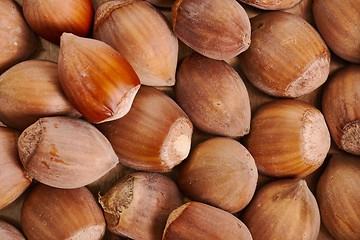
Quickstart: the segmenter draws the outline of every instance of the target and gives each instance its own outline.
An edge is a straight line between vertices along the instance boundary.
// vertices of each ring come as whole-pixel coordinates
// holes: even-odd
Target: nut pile
[[[139,239],[152,240],[251,239],[360,240],[360,84],[360,2],[348,0],[279,0],[273,1],[237,0],[61,0],[1,0],[0,9],[0,239],[58,240]]]

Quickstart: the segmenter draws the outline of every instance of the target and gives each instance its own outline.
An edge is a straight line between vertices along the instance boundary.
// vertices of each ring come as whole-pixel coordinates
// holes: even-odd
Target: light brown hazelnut
[[[145,86],[141,86],[139,91],[128,114],[121,118],[113,121],[104,123],[97,126],[100,131],[105,135],[112,145],[119,158],[120,163],[136,170],[156,172],[168,172],[186,158],[190,151],[193,126],[187,115],[184,112],[169,96],[153,87]]]
[[[134,98],[140,86],[140,80],[127,60],[114,49],[103,42],[94,39],[84,38],[68,33],[64,33],[61,38],[60,49],[58,63],[58,70],[60,82],[66,96],[78,111],[89,121],[95,123],[99,123],[112,120],[123,117],[129,110],[132,104]]]
[[[128,237],[132,239],[156,240],[161,238],[169,214],[183,203],[183,198],[175,183],[169,178],[163,175],[156,173],[136,172],[127,175],[119,179],[111,189],[103,196],[99,196],[99,201],[104,211],[108,229],[113,232],[119,235]]]
[[[175,35],[184,43],[197,52],[210,58],[221,60],[230,59],[247,50],[250,44],[251,32],[249,19],[243,7],[235,0],[213,0],[209,1],[197,0],[176,0],[172,7],[172,25]]]
[[[269,103],[262,105],[254,115],[251,124],[252,128],[246,140],[245,145],[254,158],[259,171],[266,175],[274,177],[285,177],[300,178],[308,175],[320,167],[324,161],[330,148],[330,134],[323,116],[321,112],[312,105],[296,100],[286,99],[281,100],[275,100]]]
[[[104,217],[100,207],[93,196],[88,189],[84,187],[73,189],[63,189],[55,188],[41,184],[37,184],[29,193],[26,197],[22,206],[21,213],[21,226],[27,239],[30,240],[61,240],[65,239],[72,240],[78,240],[82,239],[93,240],[101,240],[104,234],[106,226]]]
[[[177,81],[174,90],[175,98],[178,103],[187,114],[197,128],[205,132],[218,135],[233,137],[239,137],[248,134],[250,129],[251,112],[248,92],[240,76],[229,64],[224,61],[216,60],[208,58],[196,53],[194,53],[183,60],[179,67],[177,74]]]
[[[0,73],[4,72],[5,70],[19,62],[28,58],[37,48],[38,43],[38,39],[32,31],[26,22],[22,14],[21,7],[16,1],[12,0],[2,0],[0,3],[0,40],[1,51],[0,58]]]
[[[118,163],[118,158],[109,142],[102,133],[89,123],[83,120],[60,116],[58,117],[51,117],[41,118],[22,132],[18,141],[18,150],[21,161],[25,169],[29,175],[38,181],[50,186],[61,188],[76,188],[84,186],[93,182],[104,175]]]
[[[272,96],[292,98],[299,97],[311,92],[321,86],[326,80],[329,74],[330,68],[330,52],[320,35],[312,26],[303,19],[293,14],[279,11],[273,12],[266,12],[251,18],[252,42],[248,50],[239,55],[239,63],[242,71],[250,82],[262,91]]]
[[[337,146],[341,149],[352,154],[360,155],[360,111],[359,107],[360,89],[359,83],[360,75],[360,65],[353,64],[345,67],[341,68],[332,75],[329,80],[323,91],[322,102],[322,110],[330,131],[332,137]]]
[[[329,0],[325,1],[317,0],[313,0],[313,14],[316,25],[321,35],[331,50],[340,57],[348,61],[355,63],[360,63],[360,24],[359,26],[360,18],[360,5],[358,1],[346,0]]]
[[[152,86],[171,86],[175,84],[175,73],[177,65],[178,55],[178,40],[170,28],[169,24],[161,12],[154,7],[147,1],[123,0],[109,1],[102,4],[97,8],[96,13],[93,34],[95,38],[105,42],[111,46],[127,59],[139,77],[142,84]]]
[[[18,132],[9,128],[5,127],[0,127],[0,210],[7,206],[18,198],[30,185],[32,179],[25,171],[20,161],[17,150],[17,141],[19,134]]]
[[[311,240],[315,240],[319,234],[320,224],[320,215],[318,206],[314,196],[307,186],[305,180],[277,180],[265,185],[256,192],[253,199],[243,213],[242,217],[243,221],[250,231],[252,235],[253,239],[276,239],[291,240],[296,239]]]
[[[235,213],[245,208],[253,196],[256,188],[258,178],[258,174],[254,159],[245,147],[235,140],[228,138],[220,137],[216,137],[205,141],[193,148],[189,157],[179,166],[178,179],[178,184],[183,193],[192,200],[206,203],[230,212]]]
[[[62,116],[80,117],[80,114],[73,106],[65,96],[61,87],[58,76],[58,67],[56,63],[44,60],[28,60],[17,64],[9,69],[0,76],[0,106],[0,120],[8,126],[16,129],[23,130],[35,122],[41,117],[53,116],[64,115]]]
[[[32,29],[39,35],[45,39],[56,44],[59,44],[61,35],[65,32],[72,33],[81,37],[87,37],[91,31],[92,27],[94,12],[91,0],[70,0],[54,1],[32,0],[23,0],[23,4],[22,7],[25,19]]]
[[[316,195],[320,210],[322,221],[328,231],[337,239],[344,239],[355,240],[359,238],[360,234],[360,157],[355,156],[343,153],[339,153],[332,156],[329,162],[319,180],[317,187]]]
[[[252,237],[248,229],[243,222],[228,212],[206,204],[198,202],[188,202],[179,207],[172,212],[169,217],[163,235],[162,240],[176,240],[180,239],[182,240],[205,239],[221,239],[244,240],[252,240]]]

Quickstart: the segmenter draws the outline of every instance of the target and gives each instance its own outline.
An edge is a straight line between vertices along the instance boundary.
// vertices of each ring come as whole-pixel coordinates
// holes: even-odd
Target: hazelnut
[[[198,0],[176,0],[172,7],[172,25],[175,35],[184,43],[194,50],[207,57],[220,60],[226,60],[234,57],[248,49],[250,42],[251,29],[249,19],[243,7],[235,0],[212,0],[208,1]]]
[[[58,70],[60,82],[66,96],[78,111],[89,121],[95,123],[99,123],[112,120],[123,117],[129,110],[136,94],[140,86],[140,80],[126,59],[110,46],[98,40],[79,37],[69,33],[64,33],[61,38],[58,66]]]
[[[249,229],[252,235],[253,239],[280,239],[289,240],[298,239],[311,240],[316,239],[319,233],[320,225],[320,215],[318,206],[314,196],[307,186],[305,180],[284,180],[277,180],[265,185],[256,192],[253,199],[243,213],[242,220]]]
[[[299,97],[311,92],[321,86],[326,80],[329,74],[330,68],[330,53],[325,43],[317,31],[308,23],[303,19],[293,14],[279,11],[273,12],[266,12],[251,18],[252,42],[248,50],[239,55],[239,63],[242,71],[250,82],[262,91],[272,96],[292,98]]]
[[[93,34],[95,38],[105,42],[111,46],[127,59],[139,77],[142,84],[153,86],[172,86],[175,82],[175,74],[178,57],[178,41],[162,13],[146,1],[124,0],[118,1],[109,1],[102,4],[97,8],[96,13]]]
[[[0,160],[0,210],[7,206],[18,198],[29,186],[33,179],[25,172],[18,156],[17,149],[17,141],[19,134],[18,132],[9,128],[4,127],[0,127],[0,151],[1,155]]]
[[[24,0],[22,7],[25,19],[30,26],[38,35],[51,42],[58,44],[60,43],[60,36],[65,32],[69,32],[81,37],[87,37],[91,31],[93,19],[94,11],[91,0],[64,0],[60,1],[28,0]]]
[[[29,193],[25,199],[21,211],[21,226],[27,239],[30,240],[50,240],[77,239],[100,240],[105,232],[105,220],[100,207],[93,196],[88,189],[84,187],[73,189],[63,189],[55,188],[41,184],[37,184]]]
[[[254,158],[259,171],[266,175],[276,177],[285,177],[300,178],[308,175],[320,167],[324,161],[330,148],[330,134],[323,116],[321,112],[312,105],[296,100],[286,99],[281,100],[275,100],[269,103],[262,105],[255,114],[251,122],[252,129],[246,140],[245,145]]]
[[[25,169],[31,177],[47,185],[59,188],[76,188],[84,186],[91,183],[104,175],[118,163],[118,158],[109,142],[101,132],[88,122],[78,119],[57,116],[59,117],[51,117],[41,118],[22,132],[18,141],[18,150],[21,161]]]
[[[228,212],[206,204],[198,202],[188,202],[179,207],[172,212],[169,217],[163,235],[162,240],[176,240],[180,239],[184,240],[203,239],[221,239],[244,240],[251,240],[252,238],[248,229],[243,222]]]
[[[112,188],[109,189],[104,196],[99,196],[99,201],[104,211],[107,224],[109,230],[119,235],[128,237],[132,239],[144,239],[151,240],[160,239],[168,217],[171,212],[183,203],[182,196],[175,183],[169,178],[163,175],[155,173],[138,172],[136,173],[131,173],[119,179]]]
[[[98,125],[98,129],[105,135],[112,145],[119,158],[120,163],[136,170],[156,172],[169,172],[175,166],[184,160],[188,155],[190,150],[193,127],[191,122],[188,117],[178,105],[166,94],[152,87],[142,85],[139,91],[128,114],[121,118],[116,120]]]
[[[320,33],[331,50],[340,57],[348,61],[355,63],[360,63],[360,25],[358,24],[360,21],[360,6],[359,2],[347,0],[346,1],[340,0],[330,0],[324,1],[318,0],[314,0],[312,9],[315,22]]]
[[[15,1],[11,0],[2,0],[0,3],[0,14],[1,18],[0,23],[0,44],[1,48],[0,61],[0,73],[4,72],[7,69],[17,63],[29,57],[37,48],[38,43],[38,39],[27,24],[22,14],[21,8],[19,4]]]
[[[220,208],[230,212],[235,213],[243,209],[250,201],[254,194],[258,178],[257,170],[254,159],[244,146],[235,140],[221,137],[216,137],[205,141],[196,146],[191,152],[190,156],[180,165],[178,176],[178,184],[183,193],[192,200],[206,203]]]
[[[243,136],[249,133],[250,127],[251,112],[248,92],[240,76],[229,64],[224,61],[211,59],[196,53],[194,53],[183,60],[179,67],[177,74],[177,80],[174,91],[175,98],[178,103],[187,114],[197,128],[205,132],[224,136],[235,137]]]
[[[360,140],[359,136],[360,132],[360,112],[358,100],[360,97],[360,88],[359,84],[360,74],[360,66],[353,64],[345,67],[341,68],[332,75],[329,80],[323,91],[322,102],[322,110],[330,131],[332,137],[338,147],[352,154],[360,155]]]
[[[333,155],[320,178],[317,186],[316,195],[320,210],[322,221],[328,231],[337,239],[358,239],[360,235],[360,158],[349,154],[341,153]]]
[[[77,117],[81,116],[65,96],[61,87],[58,76],[58,67],[56,63],[44,60],[28,60],[17,64],[9,69],[0,76],[0,106],[0,120],[8,126],[16,129],[23,130],[35,122],[41,117],[61,115],[68,116]]]

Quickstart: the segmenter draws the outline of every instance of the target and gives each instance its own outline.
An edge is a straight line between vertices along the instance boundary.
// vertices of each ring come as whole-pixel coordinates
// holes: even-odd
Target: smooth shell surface
[[[277,97],[296,98],[311,92],[321,86],[326,80],[329,74],[330,64],[330,53],[325,43],[317,31],[308,23],[302,18],[286,12],[277,11],[275,12],[265,12],[255,17],[251,18],[252,42],[248,50],[239,55],[239,63],[243,72],[250,82],[267,94]]]
[[[76,188],[84,186],[93,182],[101,177],[114,167],[118,162],[118,158],[109,142],[102,133],[89,123],[83,120],[64,117],[49,117],[47,118],[42,118],[23,131],[18,140],[18,150],[21,161],[26,171],[35,179],[43,183],[54,187],[63,188]]]
[[[47,186],[42,184],[38,184],[33,188],[25,198],[21,213],[21,225],[25,235],[28,240],[81,240],[85,239],[90,240],[97,240],[101,239],[105,232],[106,227],[104,217],[100,207],[91,193],[88,189],[84,187],[75,189],[60,189]]]
[[[340,69],[332,75],[323,91],[322,100],[322,109],[333,139],[339,148],[355,155],[360,155],[360,111],[359,107],[360,91],[359,78],[360,80],[360,66],[353,64]]]
[[[223,61],[211,59],[195,53],[183,60],[179,67],[177,74],[177,80],[174,91],[175,95],[175,99],[192,121],[195,126],[205,132],[217,135],[232,137],[239,137],[248,134],[250,130],[251,113],[249,95],[245,85],[238,73],[230,65]]]
[[[322,221],[328,231],[337,239],[344,239],[355,240],[359,238],[360,234],[360,158],[349,154],[342,153],[333,155],[320,178],[317,186],[316,195],[319,205]]]
[[[210,1],[194,0],[176,0],[172,7],[172,24],[175,35],[188,46],[201,54],[210,58],[221,60],[232,58],[245,51],[250,46],[251,39],[250,21],[243,7],[236,0],[214,0]]]
[[[254,194],[258,178],[258,174],[254,159],[244,146],[235,140],[229,138],[215,137],[201,143],[192,149],[190,156],[179,166],[178,184],[183,193],[193,200],[203,202],[220,208],[230,212],[235,213],[243,209],[250,201]]]
[[[314,0],[313,5],[313,14],[316,25],[320,33],[331,50],[340,57],[348,61],[355,63],[360,63],[360,21],[360,4],[358,0],[329,0],[325,1],[319,0]]]
[[[178,55],[178,41],[162,13],[145,1],[109,1],[99,6],[97,10],[94,26],[94,38],[101,40],[108,44],[118,51],[123,56],[127,59],[139,77],[142,84],[153,86],[171,86],[175,84],[175,73],[177,65]]]
[[[289,99],[285,100],[275,100],[260,107],[254,116],[251,123],[252,129],[246,140],[245,145],[254,158],[259,171],[264,174],[275,177],[290,177],[297,178],[306,176],[313,172],[321,166],[325,159],[330,148],[330,134],[325,121],[324,117],[320,111],[313,106],[304,102]]]

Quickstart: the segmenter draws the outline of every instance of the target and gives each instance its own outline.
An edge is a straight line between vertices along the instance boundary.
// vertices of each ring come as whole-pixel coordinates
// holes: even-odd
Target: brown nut
[[[198,202],[188,202],[173,211],[170,215],[167,221],[166,227],[163,234],[162,240],[174,240],[213,239],[221,239],[244,240],[252,240],[251,234],[246,226],[236,217],[228,212],[206,204]]]
[[[276,11],[263,13],[255,17],[251,18],[252,36],[252,43],[248,50],[239,55],[239,62],[241,69],[250,82],[262,91],[272,96],[293,98],[298,97],[311,92],[323,84],[327,79],[330,69],[330,53],[325,43],[315,29],[303,19],[290,13]]]
[[[327,0],[329,1],[314,0],[313,5],[313,14],[316,25],[320,33],[331,50],[340,57],[348,61],[356,63],[360,63],[360,24],[359,26],[360,18],[360,5],[358,1],[346,0]]]
[[[45,39],[54,43],[59,44],[60,42],[60,36],[65,32],[69,32],[81,37],[87,37],[91,31],[93,19],[94,11],[91,0],[70,0],[54,1],[32,0],[24,0],[22,7],[25,19],[32,29],[39,35]]]
[[[184,194],[192,200],[206,203],[220,208],[230,212],[235,213],[243,209],[250,201],[254,194],[258,178],[258,174],[254,159],[245,147],[235,140],[227,138],[217,137],[205,141],[196,146],[192,151],[190,155],[179,167],[178,180],[178,185]]]
[[[26,197],[22,206],[21,215],[21,225],[25,235],[28,240],[62,240],[67,239],[75,240],[79,239],[94,240],[100,240],[105,232],[105,220],[100,207],[89,190],[84,187],[73,189],[61,189],[55,188],[41,184],[37,184]]]
[[[313,172],[321,166],[325,159],[330,148],[330,134],[323,116],[321,112],[313,106],[301,101],[293,100],[275,100],[260,107],[253,117],[251,124],[252,128],[248,137],[245,145],[254,158],[259,171],[266,175],[276,177],[288,177],[297,178],[304,177]]]
[[[183,60],[179,67],[177,74],[177,80],[174,91],[176,100],[192,121],[195,126],[202,131],[214,134],[232,137],[238,137],[243,136],[249,133],[250,127],[251,112],[248,92],[240,76],[230,65],[223,61],[211,59],[196,53]]]
[[[183,203],[182,196],[175,183],[169,178],[163,175],[155,173],[138,172],[129,174],[123,177],[103,196],[99,196],[99,201],[104,211],[107,224],[109,230],[117,234],[128,237],[132,239],[140,239],[153,240],[161,238],[169,214]]]
[[[134,98],[140,86],[140,80],[126,59],[121,56],[117,51],[108,45],[102,42],[97,40],[79,37],[69,33],[64,33],[61,38],[58,66],[59,77],[61,85],[64,90],[65,94],[77,110],[89,121],[95,123],[99,123],[112,120],[123,117],[129,110],[132,104]]]
[[[13,65],[29,57],[37,48],[38,43],[38,39],[27,24],[22,14],[21,7],[16,1],[12,0],[2,0],[0,3],[0,46],[1,50],[0,59],[0,73],[1,73]]]
[[[29,186],[32,180],[32,178],[25,172],[18,156],[17,149],[17,141],[19,133],[9,128],[4,127],[0,127],[0,192],[0,209],[4,208],[17,199]]]
[[[320,210],[322,221],[328,231],[337,239],[343,239],[354,240],[359,239],[360,233],[360,158],[349,154],[342,153],[333,155],[320,178],[317,187],[316,195]]]
[[[28,174],[38,181],[53,187],[64,188],[76,188],[84,186],[93,182],[105,174],[118,163],[118,159],[109,142],[96,128],[86,121],[65,117],[49,117],[45,118],[41,118],[36,122],[23,131],[18,140],[18,149],[20,158],[23,165]]]
[[[291,8],[303,0],[260,0],[240,0],[240,2],[242,2],[257,8],[265,10],[282,10]]]
[[[349,65],[340,69],[332,75],[323,91],[322,102],[322,109],[325,119],[327,122],[332,137],[338,147],[352,154],[360,155],[360,112],[358,99],[360,98],[360,88],[359,84],[360,74],[360,66],[353,64],[354,65]]]
[[[236,0],[213,0],[209,1],[197,0],[176,0],[172,7],[172,24],[175,35],[189,47],[203,55],[213,59],[224,60],[232,58],[249,48],[250,42],[251,29],[249,19],[243,7]]]
[[[98,125],[101,132],[105,135],[112,145],[119,158],[119,160],[122,164],[137,170],[157,172],[168,172],[188,156],[190,149],[193,127],[191,122],[187,116],[177,104],[168,96],[164,93],[152,87],[142,86],[135,98],[133,105],[128,114],[121,118],[114,121],[108,122]]]
[[[42,60],[27,60],[15,65],[9,69],[0,76],[0,120],[8,126],[16,129],[23,130],[35,122],[41,117],[62,115],[66,116],[79,117],[81,116],[67,99],[62,90],[58,77],[57,64],[53,62]]]
[[[178,57],[178,41],[161,12],[152,6],[147,1],[129,0],[119,0],[117,1],[108,1],[99,6],[96,12],[93,34],[95,38],[105,42],[111,46],[127,59],[139,77],[142,84],[153,86],[172,86],[175,82],[175,74]]]
[[[277,180],[264,186],[257,191],[253,199],[243,213],[243,221],[249,229],[254,239],[276,239],[291,240],[296,239],[311,240],[315,240],[319,234],[320,224],[320,215],[317,203],[314,196],[307,186],[305,180]]]
[[[4,221],[0,220],[0,239],[5,240],[26,240],[22,233],[16,228],[12,225],[11,224]]]

